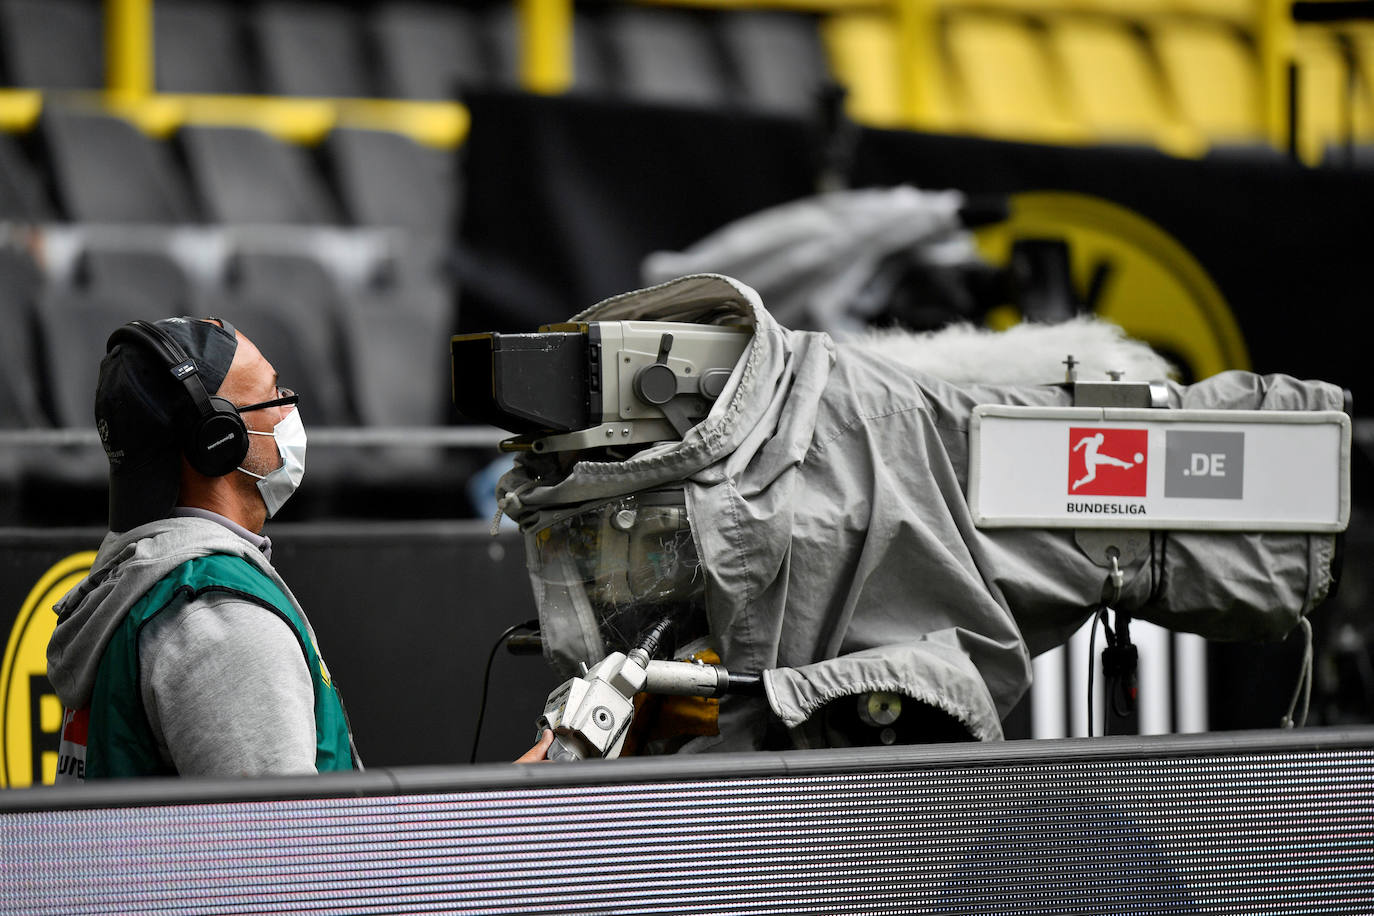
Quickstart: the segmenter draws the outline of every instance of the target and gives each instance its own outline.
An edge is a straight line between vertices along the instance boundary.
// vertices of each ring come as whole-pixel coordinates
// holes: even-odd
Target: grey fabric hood
[[[197,557],[219,554],[243,557],[262,569],[287,595],[291,594],[264,556],[254,546],[221,525],[206,519],[175,517],[151,522],[122,533],[110,532],[102,542],[90,573],[55,605],[58,621],[48,647],[48,675],[61,702],[69,709],[87,706],[104,649],[131,607],[159,580],[181,563]]]
[[[1068,406],[1072,397],[1063,386],[955,386],[855,344],[779,326],[752,289],[725,276],[694,275],[606,300],[574,317],[576,321],[659,320],[753,324],[754,337],[709,416],[678,442],[660,443],[623,461],[580,461],[568,469],[553,455],[523,454],[497,487],[500,505],[526,532],[528,561],[540,529],[575,507],[674,483],[682,485],[706,584],[706,605],[714,644],[731,670],[764,672],[768,701],[728,697],[721,703],[721,736],[691,741],[686,750],[759,748],[761,713],[798,728],[829,702],[870,691],[897,692],[945,712],[979,740],[1001,737],[1000,722],[1029,686],[1031,655],[1061,643],[1084,621],[1102,594],[1104,575],[1063,530],[975,528],[966,500],[969,415],[978,403]],[[1177,533],[1153,535],[1150,555],[1129,566],[1119,606],[1142,619],[1215,638],[1278,638],[1286,634],[1331,587],[1332,536]],[[1193,386],[1169,385],[1172,406],[1260,409],[1341,409],[1342,392],[1329,384],[1227,372]],[[563,675],[600,657],[600,647],[575,596],[561,590],[555,574],[531,568],[548,660]]]

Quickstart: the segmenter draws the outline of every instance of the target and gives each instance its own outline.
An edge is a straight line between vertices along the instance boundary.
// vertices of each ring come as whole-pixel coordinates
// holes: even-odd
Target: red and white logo
[[[1119,429],[1071,427],[1069,431],[1069,465],[1068,494],[1075,495],[1146,497],[1147,477],[1148,430],[1142,429]]]

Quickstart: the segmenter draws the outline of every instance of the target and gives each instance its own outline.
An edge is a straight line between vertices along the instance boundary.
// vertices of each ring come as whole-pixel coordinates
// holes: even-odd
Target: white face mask
[[[269,432],[247,430],[250,435],[273,436],[282,462],[281,466],[262,476],[239,466],[240,471],[258,480],[257,485],[265,504],[268,518],[272,518],[281,508],[300,485],[305,469],[306,433],[298,411],[293,409]]]

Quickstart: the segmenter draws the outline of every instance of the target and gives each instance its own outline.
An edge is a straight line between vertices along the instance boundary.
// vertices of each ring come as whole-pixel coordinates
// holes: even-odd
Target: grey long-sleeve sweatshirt
[[[147,715],[164,760],[184,776],[247,776],[314,772],[316,742],[311,681],[302,651],[289,626],[275,614],[255,604],[224,595],[210,595],[165,611],[143,628],[139,642],[140,688]],[[258,547],[210,517],[182,517],[161,520],[104,538],[90,574],[56,605],[59,619],[48,649],[49,676],[64,707],[75,710],[89,704],[103,650],[129,610],[154,584],[179,564],[199,556],[222,554],[243,557],[260,569],[296,603],[289,589]]]

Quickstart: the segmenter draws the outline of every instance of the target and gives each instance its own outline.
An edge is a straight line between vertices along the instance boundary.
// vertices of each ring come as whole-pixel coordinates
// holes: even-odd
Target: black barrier
[[[493,538],[484,522],[269,524],[274,561],[310,615],[325,659],[341,688],[364,762],[375,767],[458,764],[469,760],[487,659],[500,632],[536,616],[520,537],[510,529]],[[55,619],[50,606],[85,574],[103,532],[96,529],[0,530],[0,625],[8,635],[0,681],[0,786],[25,786],[54,774],[61,710],[46,676],[46,644]],[[1370,722],[1366,599],[1374,566],[1349,559],[1339,595],[1313,615],[1319,675],[1313,693],[1313,724],[1362,724]],[[1211,645],[1204,719],[1217,731],[1263,728],[1277,723],[1288,705],[1301,664],[1303,642],[1296,632],[1284,643]],[[557,680],[540,656],[495,653],[478,760],[509,761],[531,746],[534,721]],[[1033,733],[1029,697],[1003,721],[1006,736],[1019,739]],[[1362,524],[1346,539],[1352,558],[1374,555],[1368,525]],[[1173,685],[1142,685],[1163,690],[1176,709],[1205,702]],[[1066,694],[1050,700],[1071,709],[1083,699]]]
[[[510,625],[536,617],[520,539],[512,530],[493,537],[483,521],[421,523],[271,524],[265,532],[273,539],[273,560],[311,619],[323,654],[343,695],[364,763],[383,766],[468,762],[487,656],[498,635]],[[26,785],[54,765],[61,710],[46,678],[45,647],[55,619],[50,605],[83,575],[104,532],[96,529],[0,530],[0,627],[9,635],[0,690],[0,759],[4,786]],[[494,662],[478,760],[511,760],[534,742],[534,722],[556,680],[541,658],[499,653]]]
[[[218,782],[164,780],[0,793],[0,913],[224,912],[705,913],[1143,914],[1369,912],[1374,902],[1374,729],[1271,732],[1184,738],[1070,740],[442,769],[401,769],[288,780]]]

